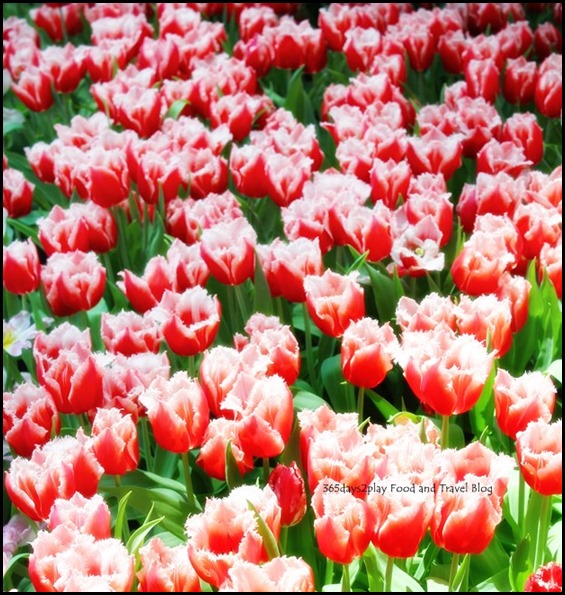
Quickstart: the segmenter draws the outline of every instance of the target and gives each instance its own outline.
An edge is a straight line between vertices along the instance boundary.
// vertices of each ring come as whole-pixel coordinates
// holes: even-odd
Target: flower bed
[[[3,312],[4,322],[4,589],[23,591],[561,591],[562,127],[561,4],[295,4],[196,3],[182,4],[56,4],[4,6]]]

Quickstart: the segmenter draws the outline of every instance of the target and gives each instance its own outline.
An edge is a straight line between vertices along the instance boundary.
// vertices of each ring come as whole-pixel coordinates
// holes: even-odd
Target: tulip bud
[[[306,513],[306,499],[304,481],[298,467],[294,461],[290,466],[278,464],[271,474],[268,483],[275,493],[282,511],[281,518],[281,525],[286,526],[293,526],[299,523]]]

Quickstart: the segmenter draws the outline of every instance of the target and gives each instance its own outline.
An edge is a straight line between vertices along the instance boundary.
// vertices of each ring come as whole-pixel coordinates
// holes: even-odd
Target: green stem
[[[326,563],[324,579],[324,583],[325,585],[329,584],[333,584],[333,578],[334,564],[333,560],[327,559],[326,558]]]
[[[140,418],[141,431],[141,435],[144,449],[144,453],[146,462],[147,471],[153,472],[153,461],[151,451],[151,444],[149,432],[148,427],[148,423],[149,423],[147,418]]]
[[[270,473],[270,465],[269,458],[267,457],[263,457],[263,472],[265,485],[267,485],[269,479]]]
[[[117,488],[119,488],[121,485],[121,476],[117,474],[114,474],[114,482]]]
[[[234,296],[235,291],[233,287],[227,287],[227,295],[229,318],[230,326],[230,330],[232,335],[237,331],[238,327],[236,320],[237,318],[236,313],[237,311]]]
[[[385,573],[384,592],[392,592],[392,578],[394,566],[394,558],[388,555]]]
[[[358,415],[359,423],[363,422],[364,398],[365,394],[365,390],[364,386],[359,388],[358,397]]]
[[[524,478],[521,472],[519,475],[518,498],[518,526],[522,529],[525,525],[525,501],[526,487]]]
[[[448,592],[453,592],[453,585],[458,568],[459,562],[460,554],[453,554],[450,570],[449,581]]]
[[[196,504],[192,482],[190,471],[189,461],[188,456],[188,452],[181,455],[183,465],[185,484],[188,503],[190,510],[196,510]]]
[[[341,592],[351,592],[351,587],[350,578],[349,567],[347,564],[343,564],[343,571],[341,587]]]
[[[196,367],[195,356],[190,356],[186,359],[188,359],[188,372],[190,377],[192,378],[196,378]]]
[[[306,356],[308,371],[308,375],[310,384],[315,385],[315,373],[313,357],[312,344],[312,338],[309,314],[307,308],[306,302],[303,302],[303,316],[305,335],[305,344]]]
[[[33,319],[36,327],[38,331],[44,331],[45,327],[41,313],[41,301],[40,296],[38,292],[33,292],[28,294],[32,312]]]
[[[235,285],[235,295],[242,322],[242,326],[245,326],[249,316],[248,315],[247,308],[243,294],[242,289],[242,285]]]
[[[441,441],[441,449],[445,449],[449,447],[449,432],[450,418],[447,414],[442,417]]]
[[[288,526],[281,526],[279,542],[281,553],[283,555],[286,553],[288,537]]]
[[[464,571],[464,575],[462,579],[461,587],[460,592],[469,592],[469,584],[470,562],[470,554],[466,554],[463,561]]]
[[[534,563],[534,570],[537,570],[545,561],[545,553],[551,516],[552,496],[542,496],[541,503],[539,521],[539,526],[536,543]]]

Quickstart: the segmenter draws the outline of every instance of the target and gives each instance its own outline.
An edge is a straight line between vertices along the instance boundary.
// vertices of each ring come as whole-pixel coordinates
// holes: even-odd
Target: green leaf
[[[247,503],[248,507],[254,514],[255,519],[257,523],[257,530],[262,539],[265,550],[270,560],[280,556],[280,553],[278,548],[277,541],[271,530],[260,515],[252,503],[248,499]]]
[[[423,587],[411,576],[395,565],[393,570],[391,586],[391,592],[424,592]],[[377,565],[382,576],[386,575],[385,574],[388,556],[375,549]],[[368,547],[374,547],[373,545]]]
[[[522,592],[527,579],[533,570],[530,558],[530,548],[531,544],[529,535],[527,535],[518,545],[516,549],[510,558],[509,575],[510,584],[512,585],[512,590],[516,592]]]
[[[185,107],[191,103],[187,100],[179,99],[173,103],[167,112],[166,118],[171,118],[177,121]]]
[[[512,589],[509,581],[508,570],[504,569],[475,586],[474,591],[479,592],[510,592]]]
[[[367,389],[365,394],[368,396],[383,416],[387,422],[400,413],[400,411],[383,397],[374,391],[369,389]]]
[[[380,321],[389,321],[393,322],[395,318],[397,303],[404,293],[399,279],[396,273],[393,277],[384,274],[372,266],[367,265],[366,268],[370,278],[377,310]]]
[[[151,530],[166,518],[163,516],[148,522],[153,510],[153,506],[149,512],[146,520],[143,525],[136,530],[131,536],[126,546],[130,554],[136,554],[139,549],[144,543],[145,539]]]
[[[126,522],[126,510],[128,501],[132,495],[133,492],[130,490],[121,497],[118,504],[118,510],[116,518],[116,523],[114,529],[114,537],[117,539],[121,539],[124,534],[123,530]]]
[[[226,445],[225,462],[225,468],[226,482],[229,488],[232,489],[242,484],[243,483],[243,479],[240,472],[232,450],[232,443],[230,439]]]
[[[474,434],[480,436],[484,429],[493,424],[494,416],[494,393],[493,388],[497,371],[497,367],[494,362],[491,371],[487,379],[480,396],[476,404],[469,412],[469,416]]]
[[[271,315],[273,312],[273,305],[269,286],[268,284],[257,253],[255,255],[254,291],[253,312],[261,312],[267,315]]]
[[[319,396],[313,393],[303,390],[299,390],[294,397],[293,401],[294,403],[294,408],[299,411],[306,409],[314,411],[320,407],[326,405],[328,405],[326,401]]]
[[[341,364],[341,355],[335,355],[324,360],[321,367],[321,376],[324,387],[329,396],[333,409],[337,412],[343,412],[348,411],[347,403],[348,397],[348,387],[343,376]]]
[[[21,561],[29,558],[30,553],[21,553],[14,556],[10,558],[4,570],[4,580],[6,580],[11,570],[17,563]]]

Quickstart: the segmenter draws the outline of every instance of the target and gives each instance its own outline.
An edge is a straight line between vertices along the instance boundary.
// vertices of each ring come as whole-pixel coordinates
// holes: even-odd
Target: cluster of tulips
[[[294,3],[48,3],[29,10],[28,5],[4,5],[3,303],[4,589],[22,591],[289,592],[308,591],[561,591],[562,402],[561,398],[562,276],[562,110],[561,3],[329,4],[314,13],[311,5]]]

